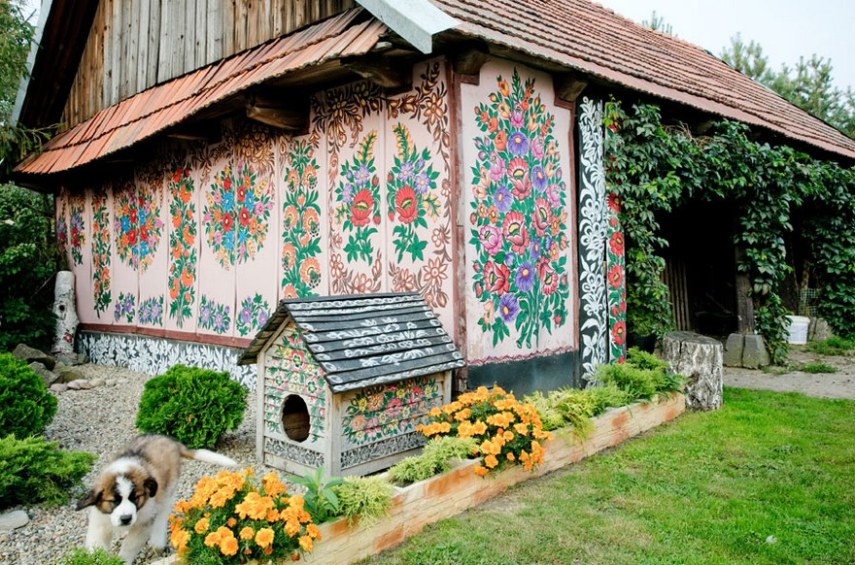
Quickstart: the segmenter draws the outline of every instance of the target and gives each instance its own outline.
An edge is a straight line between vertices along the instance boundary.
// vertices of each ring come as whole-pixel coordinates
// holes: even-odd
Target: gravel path
[[[145,382],[152,376],[121,368],[92,365],[78,367],[87,379],[117,379],[117,384],[101,386],[88,390],[70,390],[57,395],[59,403],[56,417],[45,433],[46,439],[59,442],[62,449],[93,452],[99,456],[92,472],[82,479],[87,488],[113,454],[122,449],[138,432],[134,426],[139,401]],[[67,504],[59,507],[16,507],[8,510],[26,510],[31,520],[26,526],[0,535],[0,562],[19,565],[40,565],[55,564],[73,549],[84,544],[87,525],[87,512],[74,510],[79,493],[75,493],[75,498]],[[251,466],[261,475],[269,469],[258,466],[255,455],[255,395],[251,392],[247,398],[247,407],[242,425],[234,432],[226,434],[216,450],[234,459],[243,467]],[[195,484],[202,476],[216,471],[216,467],[196,461],[185,461],[177,494],[181,498],[190,497]],[[162,558],[149,549],[136,560],[136,565],[152,563]],[[113,549],[118,551],[118,542]]]
[[[139,401],[145,382],[152,376],[119,368],[84,364],[80,369],[86,379],[117,380],[116,384],[78,391],[70,390],[58,395],[59,404],[56,417],[45,433],[46,439],[58,442],[63,449],[87,451],[100,455],[93,471],[83,479],[87,487],[113,454],[121,449],[138,433],[134,426]],[[37,506],[11,508],[25,510],[30,516],[29,524],[12,532],[0,533],[0,562],[21,565],[42,565],[56,563],[75,547],[83,545],[87,527],[86,512],[74,510],[77,492],[75,498],[66,505],[49,508]],[[724,368],[724,382],[726,386],[800,392],[813,396],[855,399],[855,357],[821,357],[794,346],[789,359],[795,367],[812,362],[824,362],[839,369],[835,374],[808,374],[796,370],[778,375],[756,370]],[[252,466],[260,475],[270,469],[258,466],[255,456],[255,395],[250,393],[243,422],[237,431],[225,435],[217,450],[235,459],[243,467]],[[189,497],[196,482],[204,475],[214,470],[210,465],[193,461],[185,461],[177,495],[181,498]],[[153,564],[163,557],[147,549],[136,561],[136,565]]]

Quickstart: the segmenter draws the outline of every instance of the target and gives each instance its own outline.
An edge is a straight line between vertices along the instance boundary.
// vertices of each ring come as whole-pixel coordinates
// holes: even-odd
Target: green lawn
[[[855,401],[813,399],[801,395],[726,389],[724,408],[714,413],[691,413],[612,450],[537,480],[527,481],[479,508],[431,526],[392,551],[385,552],[363,563],[449,564],[550,563],[855,563]]]

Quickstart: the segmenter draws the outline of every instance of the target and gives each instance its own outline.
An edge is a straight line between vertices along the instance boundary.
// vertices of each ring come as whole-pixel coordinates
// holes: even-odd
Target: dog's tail
[[[198,449],[194,450],[185,447],[181,452],[181,456],[185,458],[204,462],[216,465],[228,467],[234,467],[238,466],[238,463],[232,459],[224,455],[205,449]]]

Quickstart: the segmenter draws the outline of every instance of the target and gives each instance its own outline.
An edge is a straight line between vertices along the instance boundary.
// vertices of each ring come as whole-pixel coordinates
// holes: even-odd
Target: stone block
[[[0,532],[8,532],[26,525],[29,521],[29,517],[26,511],[20,510],[8,512],[0,515]]]
[[[810,341],[823,341],[833,336],[833,333],[828,323],[822,318],[811,318],[809,329],[808,337]]]
[[[742,366],[746,368],[755,369],[770,365],[771,361],[763,339],[760,335],[744,335],[744,346],[742,358]]]
[[[40,376],[46,387],[49,387],[56,382],[59,378],[57,374],[52,371],[48,370],[45,365],[39,362],[33,362],[28,365],[33,369],[36,374]]]
[[[52,356],[25,344],[18,344],[12,353],[16,358],[27,361],[27,363],[36,362],[42,363],[47,369],[52,370],[56,363],[56,359]]]
[[[742,359],[744,347],[744,334],[738,333],[731,333],[728,337],[724,347],[724,353],[723,362],[724,366],[733,367],[742,367]]]

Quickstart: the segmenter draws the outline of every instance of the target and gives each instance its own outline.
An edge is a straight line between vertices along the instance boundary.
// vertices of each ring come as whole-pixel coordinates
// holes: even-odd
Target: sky
[[[855,91],[855,0],[593,0],[638,23],[650,19],[653,11],[672,27],[675,35],[702,47],[718,56],[723,48],[730,45],[730,38],[740,31],[745,44],[752,40],[760,44],[773,69],[778,70],[784,62],[792,68],[802,55],[806,59],[815,54],[831,59],[836,87],[844,90],[850,85]]]

